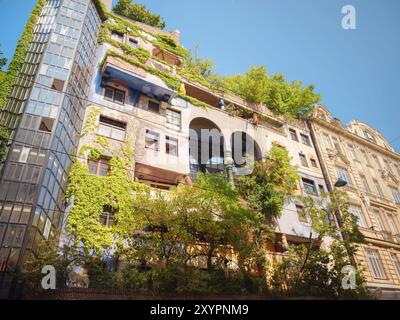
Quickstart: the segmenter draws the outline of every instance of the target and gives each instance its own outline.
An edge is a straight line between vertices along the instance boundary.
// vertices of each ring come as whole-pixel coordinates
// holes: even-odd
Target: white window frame
[[[357,218],[357,223],[359,227],[366,228],[368,227],[366,222],[364,214],[361,206],[352,204],[350,204],[349,207],[349,212],[354,216]]]
[[[338,178],[340,178],[345,181],[351,186],[352,184],[352,180],[350,176],[350,174],[348,170],[342,167],[337,166],[336,169],[337,174]]]
[[[167,108],[166,113],[166,118],[167,128],[178,131],[181,131],[182,123],[182,115],[180,111],[169,108]],[[174,123],[176,122],[170,121],[168,120],[171,118],[173,120],[177,118],[178,117],[174,117],[174,114],[179,114],[179,124]],[[169,115],[169,114],[171,114],[170,118]]]
[[[396,204],[400,204],[400,195],[398,189],[394,187],[390,187],[391,192],[393,197]]]
[[[393,235],[397,235],[399,233],[398,230],[394,215],[392,214],[387,214],[388,222],[389,227],[391,232]]]
[[[160,151],[160,133],[150,129],[146,129],[145,140],[145,148],[148,149],[156,151]],[[154,143],[153,145],[156,147],[148,146],[147,144],[148,138],[151,139],[149,138],[153,139]],[[155,138],[156,136],[156,140]]]
[[[387,279],[387,277],[382,263],[379,254],[377,250],[371,249],[366,249],[365,251],[368,262],[372,276],[376,279]]]
[[[390,255],[391,255],[391,257],[392,263],[396,271],[398,278],[400,278],[400,264],[399,259],[397,255],[397,254],[392,252]]]

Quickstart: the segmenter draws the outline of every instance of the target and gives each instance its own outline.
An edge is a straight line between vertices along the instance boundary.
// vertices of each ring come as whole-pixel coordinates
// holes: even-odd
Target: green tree
[[[287,151],[283,148],[273,144],[265,156],[265,160],[255,163],[253,173],[249,176],[243,176],[239,177],[237,184],[240,195],[246,201],[250,208],[263,215],[267,221],[272,221],[273,218],[279,217],[282,211],[284,203],[287,197],[291,196],[297,188],[297,184],[299,177],[296,172],[297,168],[291,165],[291,159]]]
[[[294,81],[290,83],[286,81],[285,77],[281,74],[276,74],[268,76],[266,68],[263,66],[256,67],[252,66],[244,75],[235,75],[231,77],[224,78],[225,87],[229,90],[237,94],[250,102],[258,104],[264,104],[277,114],[284,115],[291,117],[297,118],[310,115],[314,109],[314,105],[320,101],[320,95],[314,93],[314,86],[310,86],[304,87],[301,81]]]
[[[4,54],[0,49],[0,72],[3,72],[2,69],[6,64],[7,62],[7,58],[1,56]],[[1,48],[1,44],[0,46]]]
[[[130,0],[119,0],[117,4],[113,8],[114,12],[120,15],[124,16],[133,20],[141,22],[157,28],[164,29],[166,25],[165,21],[163,19],[160,15],[152,13],[142,4],[134,3]]]
[[[251,253],[256,268],[259,274],[265,274],[266,262],[266,257],[265,240],[271,240],[274,236],[274,227],[276,220],[281,214],[286,199],[292,196],[297,187],[297,182],[299,178],[296,172],[297,168],[291,165],[291,159],[286,149],[273,145],[266,155],[264,160],[255,163],[253,174],[249,176],[241,176],[237,181],[237,188],[241,198],[242,202],[256,214],[259,222],[252,227],[252,241],[253,245]]]
[[[347,193],[336,191],[330,194],[325,194],[322,198],[306,197],[301,197],[304,207],[304,212],[310,219],[312,228],[317,236],[311,239],[307,245],[292,245],[283,261],[275,267],[271,282],[276,291],[288,295],[310,295],[337,298],[370,298],[364,286],[364,279],[360,271],[356,268],[355,278],[356,282],[355,288],[351,289],[342,288],[343,267],[351,265],[350,255],[355,255],[358,244],[363,242],[364,238],[357,226],[357,218],[349,212],[349,205]],[[339,209],[343,224],[339,227],[334,218]],[[342,237],[343,231],[348,234],[347,240]]]

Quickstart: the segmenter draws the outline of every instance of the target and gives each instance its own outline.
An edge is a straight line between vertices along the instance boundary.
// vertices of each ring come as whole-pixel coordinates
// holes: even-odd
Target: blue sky
[[[396,0],[213,0],[193,1],[185,0],[141,0],[149,9],[162,15],[167,22],[167,29],[180,29],[183,46],[194,49],[196,43],[200,45],[199,52],[202,57],[212,59],[217,65],[217,70],[222,76],[245,72],[252,65],[265,65],[270,73],[282,72],[290,80],[303,80],[304,84],[315,84],[317,92],[322,94],[324,103],[345,125],[354,118],[363,121],[382,132],[395,148],[400,152],[400,103],[397,95],[400,90],[400,1]],[[36,0],[0,0],[1,9],[0,16],[0,38],[1,48],[7,58],[11,57],[27,19]],[[341,26],[341,8],[348,3],[356,8],[357,18],[357,30],[344,30]]]

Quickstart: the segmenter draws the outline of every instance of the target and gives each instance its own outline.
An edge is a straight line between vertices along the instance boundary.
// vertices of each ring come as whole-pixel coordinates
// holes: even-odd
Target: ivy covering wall
[[[33,33],[36,22],[44,5],[47,0],[38,0],[38,1],[33,10],[25,28],[22,35],[19,40],[13,57],[9,64],[7,72],[5,77],[0,78],[0,109],[3,108],[8,96],[17,77],[22,67],[25,60],[26,56]]]

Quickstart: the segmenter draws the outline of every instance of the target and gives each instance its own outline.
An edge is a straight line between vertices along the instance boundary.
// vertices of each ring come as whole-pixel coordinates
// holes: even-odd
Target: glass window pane
[[[116,89],[114,93],[114,101],[118,102],[123,104],[125,99],[125,93],[124,91],[118,90]]]
[[[18,247],[22,245],[22,243],[26,227],[21,225],[11,225],[11,223],[8,227],[4,244],[14,247]]]
[[[178,155],[178,140],[174,138],[168,137],[167,135],[166,140],[166,153],[171,155],[176,156]]]
[[[98,129],[97,133],[104,136],[111,137],[111,127],[100,123]]]
[[[98,162],[96,161],[89,161],[88,166],[90,175],[91,174],[97,174],[97,166]]]
[[[106,87],[105,90],[104,97],[108,99],[113,100],[114,93],[114,89],[110,87]]]
[[[114,139],[120,140],[123,141],[125,140],[125,130],[121,130],[119,129],[113,128],[111,137]]]

